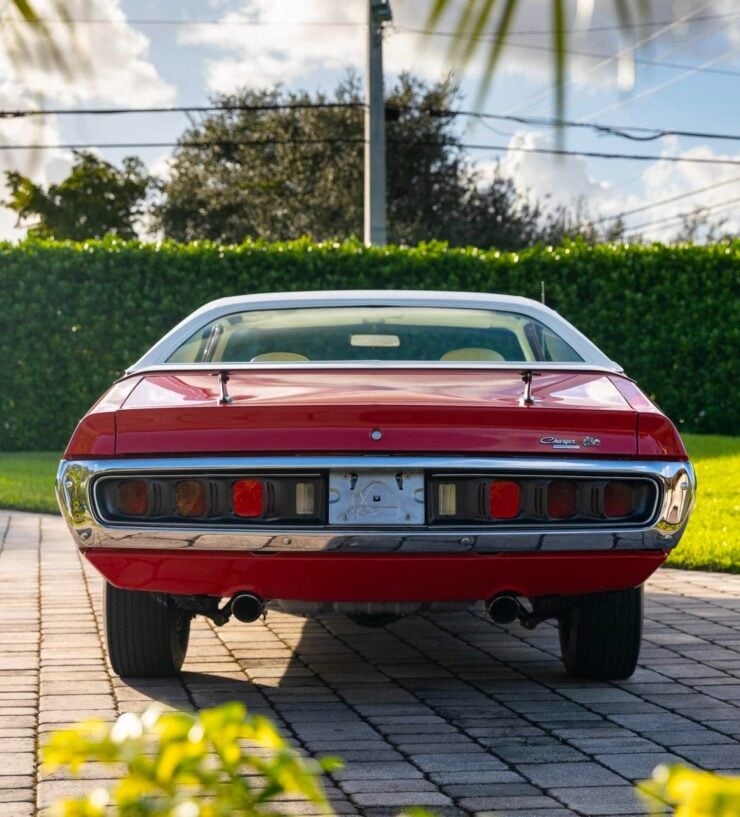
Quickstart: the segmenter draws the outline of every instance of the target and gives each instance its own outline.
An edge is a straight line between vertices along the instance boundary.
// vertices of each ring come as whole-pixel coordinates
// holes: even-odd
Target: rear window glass
[[[175,351],[168,361],[177,363],[322,362],[402,361],[406,362],[457,361],[518,362],[534,361],[579,362],[583,359],[553,330],[531,317],[508,311],[429,307],[360,306],[355,307],[301,308],[238,312],[215,320],[200,329]]]

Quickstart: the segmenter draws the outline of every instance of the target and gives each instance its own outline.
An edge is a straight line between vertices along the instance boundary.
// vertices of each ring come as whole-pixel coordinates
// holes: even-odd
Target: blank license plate
[[[384,525],[417,526],[425,524],[424,491],[424,474],[420,471],[348,471],[330,472],[329,483],[329,524],[365,526]]]

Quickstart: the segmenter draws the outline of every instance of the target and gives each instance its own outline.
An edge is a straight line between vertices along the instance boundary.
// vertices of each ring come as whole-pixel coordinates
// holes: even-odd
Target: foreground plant
[[[200,713],[163,712],[151,707],[143,715],[123,714],[113,725],[100,720],[90,720],[54,733],[41,751],[45,772],[65,767],[77,775],[85,763],[123,764],[124,770],[113,789],[97,788],[82,798],[61,800],[53,806],[52,817],[101,817],[112,814],[135,817],[281,817],[280,804],[273,802],[282,794],[298,795],[330,812],[319,774],[342,766],[332,757],[316,761],[303,759],[283,740],[269,720],[249,714],[241,703],[229,703]]]
[[[728,777],[676,765],[672,766],[660,765],[654,770],[652,780],[641,783],[638,788],[650,805],[658,811],[662,811],[662,804],[666,803],[675,809],[675,817],[738,817],[740,813],[740,777]]]

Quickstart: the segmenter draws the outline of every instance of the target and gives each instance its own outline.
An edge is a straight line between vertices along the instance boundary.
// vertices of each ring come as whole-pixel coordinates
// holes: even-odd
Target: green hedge
[[[55,449],[63,447],[80,415],[119,374],[177,321],[208,300],[233,294],[283,290],[369,288],[440,289],[511,293],[537,298],[544,280],[548,302],[626,369],[684,430],[736,434],[740,432],[737,391],[740,353],[740,242],[710,246],[588,246],[576,243],[557,248],[535,248],[519,253],[450,249],[434,244],[411,248],[368,249],[357,243],[315,245],[303,240],[282,244],[249,243],[226,247],[205,243],[148,245],[110,240],[78,244],[30,241],[18,246],[0,244],[0,450]]]

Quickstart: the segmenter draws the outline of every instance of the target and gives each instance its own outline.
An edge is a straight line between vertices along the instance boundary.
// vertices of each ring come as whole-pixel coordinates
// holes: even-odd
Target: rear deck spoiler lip
[[[231,373],[244,372],[258,373],[264,371],[306,371],[329,370],[337,371],[358,370],[405,370],[444,371],[465,370],[522,372],[529,371],[534,373],[587,372],[624,375],[624,370],[615,363],[610,367],[586,362],[556,363],[535,361],[507,362],[464,361],[437,361],[429,362],[401,361],[397,362],[377,361],[347,362],[272,362],[227,363],[176,363],[156,364],[138,368],[134,366],[127,369],[122,377],[136,375],[178,373],[194,373],[194,374],[227,372]]]

